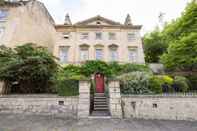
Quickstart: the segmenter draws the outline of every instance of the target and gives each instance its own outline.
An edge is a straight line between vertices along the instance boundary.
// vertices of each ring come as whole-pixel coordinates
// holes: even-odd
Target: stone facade
[[[67,14],[65,24],[61,25],[55,25],[56,29],[58,36],[59,36],[54,48],[54,55],[60,58],[60,60],[63,59],[61,63],[65,64],[68,63],[78,63],[82,62],[86,60],[102,60],[107,62],[112,61],[117,61],[121,63],[138,63],[145,64],[141,37],[140,34],[141,25],[134,25],[131,23],[122,24],[118,22],[113,21],[98,15],[98,16],[90,18],[86,20],[72,24],[69,19]]]
[[[4,45],[9,47],[13,47],[27,43],[35,43],[41,46],[47,47],[55,56],[60,58],[60,64],[75,63],[80,63],[87,60],[93,60],[97,59],[102,60],[107,62],[112,61],[117,61],[121,63],[138,63],[145,64],[142,42],[140,34],[141,25],[134,25],[131,23],[131,19],[129,15],[127,17],[124,24],[122,24],[100,16],[93,17],[89,19],[72,24],[69,15],[66,14],[65,23],[61,25],[56,25],[48,11],[45,7],[44,4],[36,0],[30,0],[25,2],[21,1],[10,3],[0,7],[0,44],[4,44]]]
[[[56,31],[54,27],[55,23],[45,7],[42,3],[36,0],[31,0],[27,2],[16,2],[7,4],[3,6],[0,6],[0,16],[1,14],[0,23],[0,45],[2,44],[9,47],[13,47],[27,43],[33,43],[46,47],[52,52],[54,47],[53,47],[56,42]]]
[[[77,114],[78,102],[78,97],[60,97],[53,95],[12,95],[8,95],[6,96],[1,96],[0,99],[0,113],[15,113],[32,114],[51,115],[55,115],[65,117],[69,117],[76,118]]]
[[[121,102],[120,87],[119,81],[111,80],[113,81],[109,81],[109,86],[108,84],[109,90],[109,107],[112,119],[113,118],[122,118],[122,113]]]
[[[90,110],[90,81],[87,81],[83,80],[85,81],[80,81],[79,84],[79,96],[78,111],[78,116],[79,120],[81,118],[88,118]]]
[[[122,96],[123,109],[124,117],[127,118],[135,118],[152,119],[156,119],[175,120],[197,120],[197,96],[184,96],[180,95],[174,96],[151,96],[135,95],[133,96]]]

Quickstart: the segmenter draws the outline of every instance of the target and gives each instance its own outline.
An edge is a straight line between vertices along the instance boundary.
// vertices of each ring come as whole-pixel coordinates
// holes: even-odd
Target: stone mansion
[[[54,56],[58,57],[61,64],[74,63],[72,64],[83,62],[87,60],[102,60],[108,62],[112,61],[116,61],[122,63],[145,63],[142,42],[140,34],[141,25],[133,25],[133,24],[129,15],[128,14],[126,18],[124,24],[99,16],[100,15],[72,24],[71,20],[68,14],[66,15],[64,24],[58,25],[56,24],[46,8],[41,2],[34,0],[27,1],[9,2],[2,6],[0,6],[0,43],[10,47],[14,47],[21,44],[28,43],[35,43],[48,48],[54,55]]]

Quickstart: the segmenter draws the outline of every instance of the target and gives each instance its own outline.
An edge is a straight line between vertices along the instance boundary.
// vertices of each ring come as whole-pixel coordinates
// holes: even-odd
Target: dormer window
[[[70,33],[66,32],[67,33],[63,33],[64,40],[65,39],[69,39],[70,37]]]

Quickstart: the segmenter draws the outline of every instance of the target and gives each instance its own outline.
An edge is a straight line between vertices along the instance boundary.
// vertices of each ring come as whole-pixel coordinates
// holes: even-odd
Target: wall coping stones
[[[197,98],[197,93],[196,95],[192,94],[194,95],[190,94],[166,94],[152,95],[122,95],[121,93],[121,97],[125,97],[136,98]]]
[[[53,94],[38,94],[40,95],[36,94],[18,94],[16,95],[0,95],[0,98],[36,98],[34,99],[39,98],[78,98],[78,96],[60,96]]]

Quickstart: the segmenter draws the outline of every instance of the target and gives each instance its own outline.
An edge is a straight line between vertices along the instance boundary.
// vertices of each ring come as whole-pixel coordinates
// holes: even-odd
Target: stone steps
[[[94,96],[94,109],[92,113],[93,116],[109,116],[109,109],[108,105],[107,98],[104,93],[95,93]]]

